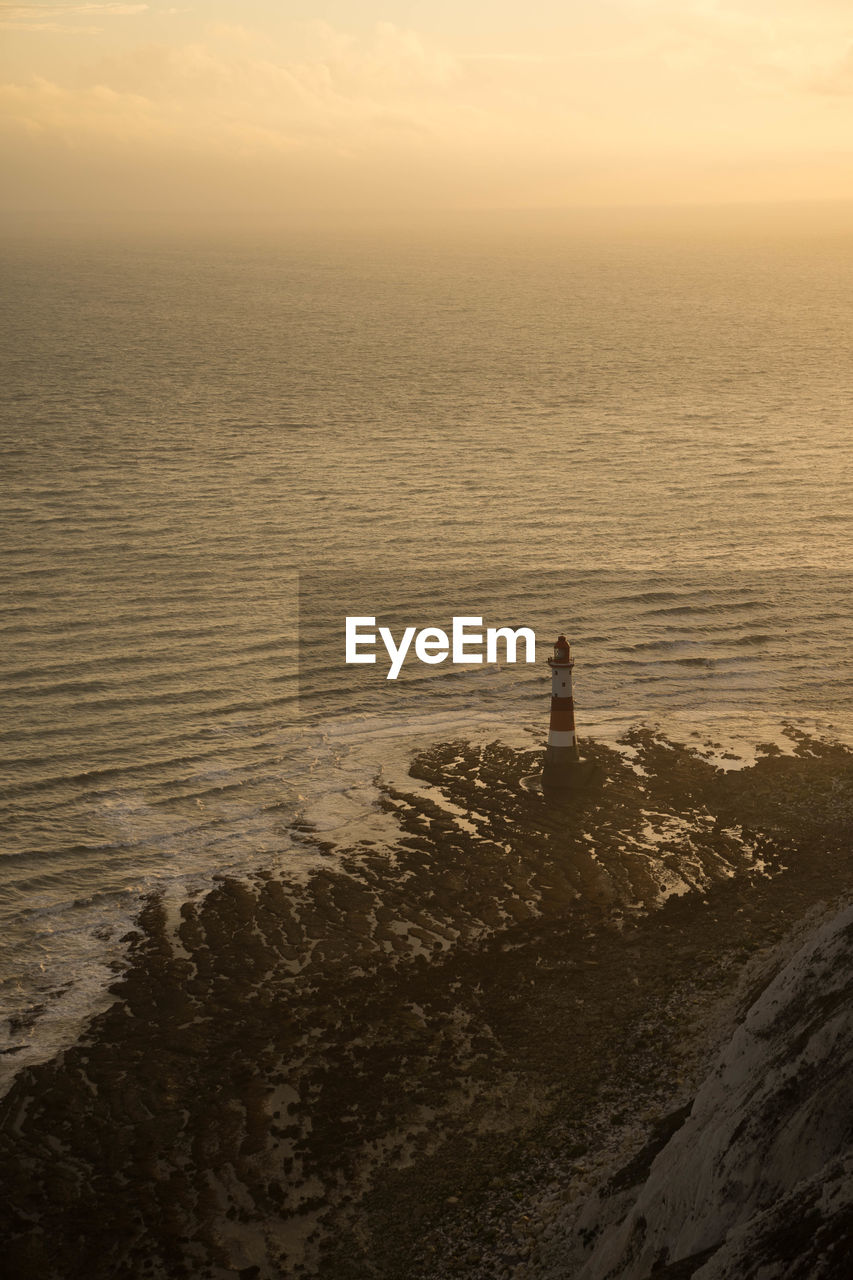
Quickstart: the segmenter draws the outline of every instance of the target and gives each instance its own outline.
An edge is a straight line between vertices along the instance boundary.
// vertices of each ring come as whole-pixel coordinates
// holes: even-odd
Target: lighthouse
[[[564,634],[560,634],[554,646],[554,656],[547,659],[552,672],[552,692],[549,731],[542,778],[543,785],[557,787],[570,785],[578,776],[578,770],[583,768],[578,748],[575,726],[572,675],[574,663],[569,643]]]

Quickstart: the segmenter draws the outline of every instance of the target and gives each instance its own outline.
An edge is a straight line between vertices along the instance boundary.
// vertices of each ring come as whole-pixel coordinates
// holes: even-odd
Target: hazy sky
[[[3,208],[68,211],[142,209],[281,212],[316,209],[529,208],[587,205],[853,198],[853,4],[848,0],[442,0],[305,0],[209,0],[205,3],[90,3],[0,4]]]

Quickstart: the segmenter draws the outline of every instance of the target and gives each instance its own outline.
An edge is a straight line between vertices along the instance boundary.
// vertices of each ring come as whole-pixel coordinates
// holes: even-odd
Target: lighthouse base
[[[598,771],[595,762],[581,758],[577,746],[559,747],[549,745],[546,749],[541,780],[543,793],[557,795],[582,790],[592,782]]]

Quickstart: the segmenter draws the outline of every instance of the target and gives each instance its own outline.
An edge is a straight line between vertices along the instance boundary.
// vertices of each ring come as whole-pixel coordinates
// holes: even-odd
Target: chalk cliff
[[[853,1243],[853,906],[817,930],[754,1002],[699,1090],[687,1119],[655,1159],[642,1186],[619,1190],[625,1179],[614,1178],[586,1207],[574,1230],[593,1252],[578,1269],[570,1257],[546,1269],[582,1280],[644,1280],[648,1277],[694,1277],[698,1280],[825,1280],[850,1276]]]

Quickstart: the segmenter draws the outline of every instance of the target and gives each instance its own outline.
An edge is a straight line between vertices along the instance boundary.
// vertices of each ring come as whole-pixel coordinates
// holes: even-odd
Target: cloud
[[[0,86],[0,101],[6,135],[17,130],[31,137],[52,138],[68,147],[104,142],[159,139],[162,144],[208,152],[277,153],[308,145],[330,151],[369,145],[370,136],[386,138],[390,133],[429,134],[445,108],[434,102],[436,90],[453,79],[454,63],[410,34],[381,23],[372,38],[361,42],[322,32],[321,49],[312,56],[277,60],[248,32],[216,28],[205,40],[176,46],[150,43],[101,59],[74,83],[59,84],[54,77],[33,76],[22,82]]]
[[[199,40],[179,45],[151,42],[115,52],[79,70],[72,82],[60,85],[52,78],[34,76],[6,87],[6,115],[10,125],[56,131],[71,142],[76,122],[89,138],[101,130],[106,138],[114,135],[125,97],[131,103],[130,120],[140,123],[139,104],[144,101],[162,132],[184,145],[196,144],[205,149],[226,147],[235,139],[251,140],[251,147],[291,148],[300,136],[307,143],[352,146],[368,145],[370,136],[385,139],[394,131],[415,136],[444,136],[461,129],[478,114],[471,100],[479,91],[460,60],[414,33],[383,22],[361,39],[316,22],[310,25],[308,45],[299,56],[285,56],[247,28],[215,25]],[[93,92],[103,87],[112,95],[101,119],[92,111]],[[57,94],[62,95],[63,111],[56,113]]]
[[[92,16],[125,16],[147,11],[150,7],[147,3],[135,4],[113,3],[108,0],[103,3],[92,3],[57,5],[32,4],[26,5],[0,4],[0,20],[4,20],[8,17],[15,19],[39,16],[44,17],[50,16],[57,17],[81,15]]]
[[[851,45],[844,56],[827,69],[811,77],[806,83],[806,87],[813,93],[830,96],[848,96],[853,94],[853,45]]]
[[[3,115],[32,140],[52,140],[74,148],[95,140],[124,143],[168,136],[169,126],[158,114],[153,104],[142,96],[117,92],[104,85],[90,86],[81,90],[73,90],[36,76],[28,85],[0,85],[0,107]]]
[[[793,0],[780,0],[788,23],[773,27],[773,9],[755,0],[719,6],[635,1],[631,22],[627,0],[610,0],[620,20],[610,27],[593,6],[582,30],[567,27],[546,41],[520,32],[516,42],[457,32],[455,44],[385,21],[357,34],[322,22],[290,23],[282,35],[214,22],[183,43],[137,43],[97,55],[104,47],[93,41],[90,61],[53,55],[50,74],[16,74],[0,90],[0,139],[21,183],[46,192],[63,164],[68,185],[85,189],[88,172],[122,172],[110,192],[130,181],[155,189],[154,171],[189,185],[193,172],[216,193],[286,191],[285,199],[338,199],[341,191],[390,191],[397,198],[440,200],[459,190],[514,202],[631,198],[641,182],[667,198],[681,190],[726,191],[738,199],[749,175],[757,189],[763,164],[782,174],[793,191],[808,182],[809,154],[828,171],[850,153],[843,110],[819,95],[853,93],[853,53],[833,68],[830,88],[803,92],[808,75],[832,62],[826,46],[796,44]],[[73,13],[82,26],[91,11],[133,16],[143,5],[79,4],[7,7],[5,12]],[[817,174],[827,190],[842,180]]]
[[[460,63],[456,57],[436,42],[431,42],[415,31],[402,28],[388,22],[378,22],[368,39],[359,39],[324,23],[311,24],[310,28],[316,39],[316,58],[326,66],[332,81],[341,91],[362,95],[441,91],[459,78]]]
[[[102,33],[103,28],[74,26],[56,22],[33,22],[7,21],[0,17],[0,26],[6,29],[35,32],[63,33],[83,35],[98,35]]]
[[[205,154],[277,154],[304,147],[320,155],[387,156],[396,147],[411,154],[469,155],[473,164],[487,157],[524,166],[533,157],[559,165],[573,159],[632,152],[661,155],[705,144],[727,146],[734,127],[748,134],[748,112],[741,106],[755,88],[732,71],[732,58],[702,66],[705,46],[680,18],[653,39],[628,33],[615,51],[588,39],[582,49],[555,40],[546,52],[493,50],[475,58],[415,31],[385,21],[358,35],[318,21],[303,24],[286,45],[272,43],[264,33],[215,23],[193,42],[139,44],[101,57],[61,85],[57,76],[31,78],[6,88],[6,129],[54,136],[66,146],[80,139],[158,136],[164,144]],[[762,88],[785,92],[769,75]]]
[[[104,3],[91,3],[60,5],[48,5],[28,4],[22,5],[0,4],[0,26],[12,30],[72,33],[80,35],[96,35],[101,33],[102,28],[67,22],[69,18],[92,18],[132,16],[148,11],[150,7],[147,3],[136,4],[113,3],[108,0]]]

